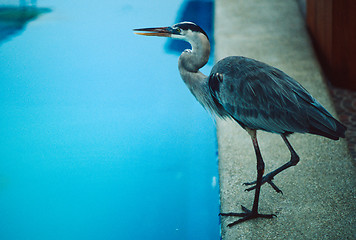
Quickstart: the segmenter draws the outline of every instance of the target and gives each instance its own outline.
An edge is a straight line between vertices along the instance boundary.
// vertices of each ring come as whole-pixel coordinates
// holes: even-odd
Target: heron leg
[[[260,192],[264,170],[265,165],[259,148],[256,135],[256,131],[254,130],[250,130],[248,131],[251,136],[256,155],[257,161],[257,177],[255,189],[255,193],[253,205],[252,210],[249,210],[243,206],[241,206],[242,208],[243,213],[222,213],[219,215],[224,216],[234,216],[241,217],[240,219],[229,224],[228,223],[228,227],[231,227],[242,222],[252,219],[257,218],[271,218],[277,216],[274,214],[259,214],[258,212],[258,208]]]
[[[284,134],[281,134],[282,138],[287,146],[291,154],[291,160],[275,170],[263,176],[262,180],[262,184],[266,183],[266,182],[270,184],[277,193],[283,193],[272,181],[274,177],[275,176],[281,172],[285,170],[290,167],[295,166],[299,161],[299,157],[293,148]],[[257,188],[257,181],[253,181],[255,182],[244,183],[244,185],[251,185],[255,184],[255,185],[251,187],[246,189],[245,191],[250,191]]]

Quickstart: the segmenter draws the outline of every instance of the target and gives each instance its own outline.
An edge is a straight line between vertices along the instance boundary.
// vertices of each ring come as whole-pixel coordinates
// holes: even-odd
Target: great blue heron
[[[299,161],[299,157],[287,139],[288,135],[295,132],[300,133],[309,133],[323,136],[335,140],[345,136],[346,127],[338,121],[296,81],[280,70],[256,60],[239,56],[230,56],[219,61],[212,69],[210,75],[206,76],[199,71],[208,61],[210,52],[210,45],[207,34],[197,25],[191,22],[182,22],[169,27],[161,27],[134,29],[138,35],[168,37],[189,42],[192,48],[184,51],[179,58],[178,65],[181,77],[191,92],[202,105],[214,115],[221,118],[231,118],[241,125],[251,136],[257,160],[257,180],[244,185],[254,185],[245,190],[250,191],[255,189],[255,194],[252,211],[242,206],[243,213],[220,213],[224,216],[237,216],[242,218],[228,225],[229,227],[247,220],[257,218],[273,218],[275,214],[258,214],[258,205],[261,185],[268,182],[276,192],[283,193],[272,181],[275,175],[292,166],[296,165]],[[256,130],[263,130],[268,132],[280,134],[291,154],[290,161],[264,176],[264,164],[257,141]]]

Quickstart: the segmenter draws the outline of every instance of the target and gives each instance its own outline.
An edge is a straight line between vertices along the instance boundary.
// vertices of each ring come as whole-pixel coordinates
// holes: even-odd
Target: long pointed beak
[[[135,34],[147,36],[155,36],[166,37],[170,37],[172,32],[171,31],[169,27],[157,27],[155,28],[149,28],[133,29],[133,31],[137,31]]]

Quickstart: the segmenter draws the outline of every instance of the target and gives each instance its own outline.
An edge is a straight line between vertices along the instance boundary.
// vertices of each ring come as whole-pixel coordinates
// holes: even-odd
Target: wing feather
[[[271,132],[279,133],[294,132],[309,132],[329,137],[338,135],[342,136],[342,128],[339,122],[297,82],[283,72],[271,66],[255,60],[243,57],[228,57],[218,62],[213,68],[209,78],[209,84],[210,90],[215,102],[217,102],[228,112],[230,116],[236,120],[243,126],[253,129],[259,129]],[[338,128],[340,133],[336,133]]]

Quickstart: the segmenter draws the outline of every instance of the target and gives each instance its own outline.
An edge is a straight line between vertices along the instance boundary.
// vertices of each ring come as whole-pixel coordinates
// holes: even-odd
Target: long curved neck
[[[178,62],[178,66],[181,76],[183,80],[194,95],[198,88],[202,83],[202,82],[207,77],[198,70],[205,65],[208,61],[210,53],[210,44],[208,39],[203,35],[200,36],[197,36],[197,38],[188,42],[192,45],[192,49],[186,50],[180,55]]]
[[[202,35],[195,37],[197,38],[188,42],[192,45],[192,49],[186,50],[180,55],[179,60],[179,69],[181,73],[186,71],[190,72],[195,73],[208,62],[210,53],[210,45],[209,40],[203,35]]]
[[[211,112],[219,112],[219,109],[217,109],[211,96],[208,84],[208,77],[203,74],[198,70],[202,67],[208,62],[210,51],[210,44],[208,40],[205,36],[200,36],[194,41],[190,41],[192,48],[191,50],[186,50],[180,55],[178,63],[180,74],[183,80],[191,92],[195,97],[203,106],[205,108],[209,110],[214,110]]]

